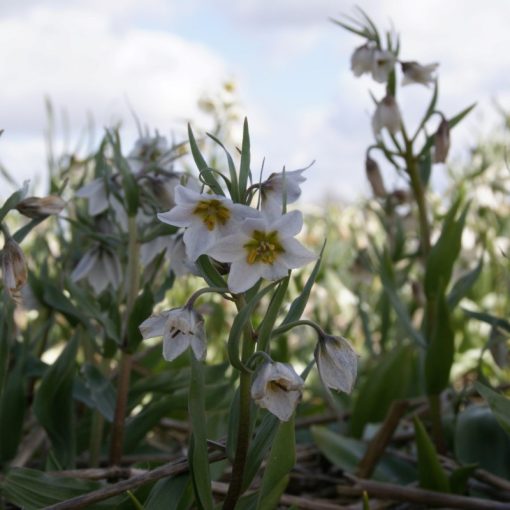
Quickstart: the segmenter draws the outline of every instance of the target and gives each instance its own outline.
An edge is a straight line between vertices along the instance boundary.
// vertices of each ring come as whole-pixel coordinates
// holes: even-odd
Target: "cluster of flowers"
[[[173,226],[184,228],[183,240],[187,256],[193,263],[202,255],[206,255],[219,262],[229,264],[228,289],[233,294],[244,293],[254,286],[261,278],[274,281],[287,277],[291,269],[298,268],[316,259],[315,255],[303,246],[295,237],[301,230],[303,225],[302,213],[296,210],[283,214],[284,204],[294,202],[301,195],[300,184],[305,180],[303,169],[289,172],[274,173],[264,182],[254,186],[260,191],[261,209],[238,203],[222,195],[200,192],[179,184],[175,189],[175,206],[167,212],[157,214],[160,220]],[[184,307],[171,309],[150,317],[139,326],[143,338],[163,337],[163,357],[171,362],[190,347],[197,360],[206,360],[206,337],[204,319],[193,307],[190,300]],[[253,400],[285,422],[290,418],[300,398],[304,382],[291,365],[266,359],[254,378],[251,392]],[[321,333],[315,354],[321,379],[328,387],[347,392],[351,391],[356,375],[357,355],[347,340]]]

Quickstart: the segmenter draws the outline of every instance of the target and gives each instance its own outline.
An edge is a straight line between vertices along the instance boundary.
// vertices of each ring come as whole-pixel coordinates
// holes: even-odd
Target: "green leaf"
[[[188,134],[190,146],[193,158],[203,180],[211,189],[214,193],[220,195],[224,196],[223,190],[221,186],[215,178],[213,173],[210,169],[207,163],[203,157],[197,144],[192,130],[190,124],[188,124]]]
[[[415,415],[414,422],[418,460],[418,475],[419,483],[422,488],[442,492],[450,492],[449,480],[439,461],[435,448],[420,420]]]
[[[288,483],[289,478],[289,474],[295,463],[295,425],[293,416],[288,422],[280,422],[273,444],[263,477],[257,503],[257,510],[267,510],[275,508]]]
[[[102,484],[98,482],[79,480],[54,476],[33,469],[21,468],[15,468],[9,470],[1,483],[2,494],[8,502],[26,510],[38,510],[101,488]],[[123,497],[119,496],[102,502],[94,502],[94,508],[103,509],[109,508],[115,509]]]
[[[9,374],[6,381],[0,401],[0,461],[3,462],[10,460],[15,456],[22,436],[25,411],[27,406],[24,381],[22,367],[22,361],[20,358],[15,367]]]
[[[448,120],[449,126],[451,130],[456,125],[474,109],[477,103],[475,102],[463,110],[453,117]]]
[[[98,368],[89,363],[85,363],[83,366],[81,371],[83,375],[86,386],[90,392],[90,397],[97,410],[107,421],[111,423],[113,422],[116,399],[116,393],[110,379],[106,378]]]
[[[271,290],[281,282],[279,281],[275,281],[268,285],[256,294],[239,312],[233,321],[228,340],[227,347],[230,363],[241,372],[246,370],[240,359],[239,346],[244,327],[250,319],[252,313],[262,298]]]
[[[46,217],[37,218],[33,219],[29,222],[20,228],[14,233],[12,237],[17,243],[21,243],[24,239],[32,230],[46,219]]]
[[[204,391],[205,393],[204,370],[202,362],[196,360],[193,354],[190,354],[191,362],[191,376],[189,392],[189,414],[193,432],[188,455],[196,502],[200,510],[212,510],[214,506],[211,489],[211,478],[209,466],[207,444],[207,434]]]
[[[318,276],[323,255],[326,243],[326,241],[322,245],[321,251],[312,271],[304,286],[302,291],[299,296],[294,299],[287,314],[280,327],[292,322],[299,320],[305,308],[309,298],[311,290]]]
[[[240,202],[239,187],[238,185],[237,174],[234,162],[230,154],[222,143],[213,135],[207,132],[207,135],[219,145],[224,151],[227,158],[228,168],[229,168],[230,182],[229,190],[231,197],[232,201],[237,203]]]
[[[476,381],[475,386],[477,390],[488,403],[498,422],[505,431],[510,435],[510,400],[502,395],[494,391],[488,387]]]
[[[475,268],[460,277],[453,286],[447,298],[448,305],[452,311],[459,303],[469,292],[471,290],[478,279],[483,267],[483,255]]]
[[[45,281],[43,299],[46,305],[62,313],[65,317],[71,326],[76,326],[80,322],[87,326],[88,322],[86,318],[72,303],[64,294],[64,293],[48,280]]]
[[[510,464],[508,460],[510,456],[510,439],[507,432],[503,430],[490,408],[484,405],[471,405],[460,413],[456,421],[454,435],[454,449],[456,459],[463,464],[477,463],[479,467],[506,479],[510,479]]]
[[[365,442],[341,435],[332,431],[325,427],[316,426],[312,426],[311,431],[314,441],[321,452],[332,464],[348,472],[354,473],[366,450],[367,446]],[[374,472],[374,479],[382,481],[404,483],[410,483],[416,479],[416,470],[412,464],[399,458],[385,453],[381,458]]]
[[[431,302],[429,306],[434,306],[434,326],[429,339],[425,357],[425,378],[427,394],[438,395],[448,386],[451,368],[453,362],[455,350],[454,339],[455,333],[451,323],[451,312],[444,295],[440,295],[435,302]]]
[[[467,484],[471,476],[477,468],[478,464],[474,463],[456,468],[451,474],[449,478],[449,483],[452,493],[457,494],[465,494],[467,489]]]
[[[34,412],[39,422],[45,429],[50,439],[57,458],[63,468],[70,468],[74,466],[75,448],[75,429],[73,403],[72,395],[74,378],[76,369],[76,358],[78,347],[78,338],[75,334],[68,343],[54,364],[48,368],[42,380],[34,400]]]
[[[249,180],[251,180],[251,173],[250,166],[251,162],[250,149],[250,138],[249,134],[248,121],[245,117],[243,127],[243,134],[241,154],[239,177],[239,193],[240,199],[243,204],[246,197],[246,192]]]
[[[482,312],[478,312],[462,308],[462,311],[469,317],[480,321],[489,324],[494,327],[498,327],[505,330],[505,331],[510,332],[510,322],[505,319],[494,316],[488,313]]]
[[[461,239],[469,204],[463,210],[457,219],[456,216],[462,200],[459,198],[453,203],[444,220],[441,233],[438,240],[432,248],[426,262],[426,268],[424,288],[428,300],[435,299],[442,292],[441,288],[446,289],[450,281],[454,264],[460,252],[461,244]]]
[[[151,290],[152,282],[149,282],[144,288],[143,292],[137,297],[128,320],[127,337],[128,343],[127,347],[130,353],[134,353],[143,339],[138,326],[151,315],[154,305],[154,297]]]
[[[213,265],[210,259],[207,255],[202,255],[197,259],[196,263],[201,272],[202,276],[207,282],[209,286],[223,287],[227,287],[225,280]]]
[[[358,394],[354,403],[351,419],[351,432],[354,437],[361,438],[365,424],[382,422],[393,400],[409,397],[418,392],[415,388],[417,384],[418,370],[417,356],[414,346],[399,346],[378,359],[374,359],[373,365],[366,372],[366,378],[359,388]]]
[[[155,484],[144,504],[146,510],[181,510],[183,507],[188,508],[192,505],[192,493],[189,474],[186,474],[178,476],[160,480]]]
[[[22,188],[11,194],[0,209],[0,223],[4,219],[8,212],[16,207],[25,197],[28,191],[28,181],[25,181]]]

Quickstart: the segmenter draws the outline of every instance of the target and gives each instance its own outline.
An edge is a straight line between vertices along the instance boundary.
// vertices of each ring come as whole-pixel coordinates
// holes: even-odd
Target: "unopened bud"
[[[379,167],[376,161],[371,158],[367,156],[365,164],[366,174],[374,195],[375,197],[380,198],[384,198],[387,196],[387,192],[384,183]]]
[[[375,135],[378,136],[384,127],[392,134],[396,134],[401,128],[402,119],[399,107],[394,97],[390,95],[387,95],[378,103],[372,119],[372,127]]]
[[[28,275],[26,261],[22,250],[18,243],[11,238],[6,240],[2,253],[2,272],[4,285],[11,295],[16,293],[25,285]]]
[[[450,147],[450,129],[449,124],[447,120],[443,118],[435,134],[435,142],[434,159],[434,163],[445,163]]]
[[[34,219],[45,217],[51,215],[58,215],[66,205],[66,202],[61,197],[53,195],[43,197],[28,197],[17,204],[16,208],[21,214]]]

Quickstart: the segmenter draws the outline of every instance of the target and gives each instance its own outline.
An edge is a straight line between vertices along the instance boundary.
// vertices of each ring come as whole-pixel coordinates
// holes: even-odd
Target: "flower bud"
[[[384,127],[392,134],[396,134],[401,128],[402,119],[399,107],[394,97],[390,95],[387,95],[378,103],[372,119],[372,127],[375,135],[378,136]]]
[[[427,65],[422,65],[414,61],[409,62],[401,62],[402,70],[404,74],[402,82],[403,86],[410,84],[422,84],[428,87],[428,86],[434,82],[435,78],[434,73],[439,64],[435,63]]]
[[[28,197],[17,204],[16,209],[25,216],[35,219],[42,218],[51,215],[58,215],[66,205],[66,202],[61,197],[53,195],[43,197]]]
[[[25,284],[27,280],[27,267],[25,258],[22,250],[18,243],[11,238],[6,240],[3,250],[2,257],[2,270],[4,285],[8,290],[11,295],[18,292]]]
[[[449,124],[447,120],[443,118],[435,134],[434,163],[445,163],[449,150],[450,146],[450,129]]]
[[[372,67],[375,48],[369,44],[365,44],[355,49],[351,57],[351,69],[354,75],[358,77],[364,74],[372,71]]]
[[[379,166],[376,161],[371,158],[367,155],[365,166],[367,178],[369,182],[372,189],[374,196],[378,198],[385,198],[387,194],[382,176],[380,171]]]

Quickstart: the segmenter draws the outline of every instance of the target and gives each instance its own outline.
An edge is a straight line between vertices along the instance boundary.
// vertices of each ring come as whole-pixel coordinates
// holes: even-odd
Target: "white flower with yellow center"
[[[292,416],[301,396],[304,382],[291,365],[278,362],[266,362],[259,370],[252,384],[251,391],[251,395],[254,401],[261,407],[266,409],[282,421],[288,421]]]
[[[245,220],[237,232],[223,239],[208,251],[208,255],[221,262],[230,262],[231,266],[228,278],[228,288],[235,293],[240,293],[250,289],[261,277],[270,280],[276,280],[287,276],[288,270],[300,267],[316,259],[315,255],[303,246],[293,237],[301,231],[303,223],[302,214],[298,211],[293,211],[274,219],[267,216]]]
[[[192,308],[184,307],[169,310],[153,315],[144,321],[139,327],[139,329],[144,339],[163,336],[163,356],[165,360],[172,361],[182,354],[186,350],[191,347],[194,355],[198,360],[203,361],[206,356],[206,337],[203,317]]]
[[[347,393],[351,393],[357,374],[357,366],[358,358],[357,354],[349,342],[344,338],[340,336],[325,335],[320,337],[315,352],[315,357],[320,377],[326,387]]]
[[[167,212],[158,214],[159,221],[178,227],[187,227],[183,238],[189,258],[194,261],[201,255],[205,253],[216,243],[224,237],[230,235],[238,229],[241,222],[248,217],[254,217],[259,216],[259,212],[249,207],[239,204],[235,204],[230,200],[222,196],[210,194],[202,194],[180,185],[175,188],[175,198],[176,206]]]

